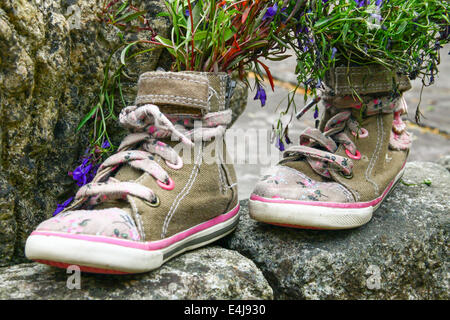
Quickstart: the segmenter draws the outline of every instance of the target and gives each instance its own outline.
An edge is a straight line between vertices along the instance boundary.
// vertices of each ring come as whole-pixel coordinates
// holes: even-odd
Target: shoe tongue
[[[209,111],[209,82],[207,77],[201,74],[192,74],[180,72],[162,72],[156,71],[154,72],[148,72],[141,75],[138,82],[138,90],[135,105],[140,105],[151,104],[159,106],[162,113],[175,114],[181,113],[184,114],[202,114]]]
[[[133,181],[139,178],[143,173],[142,171],[134,168],[127,164],[124,164],[117,172],[114,176],[114,178],[122,182],[131,181]]]
[[[110,201],[103,202],[95,206],[95,210],[107,209],[112,208],[118,208],[124,211],[131,216],[132,216],[132,210],[129,203],[125,201],[121,201],[109,200]]]

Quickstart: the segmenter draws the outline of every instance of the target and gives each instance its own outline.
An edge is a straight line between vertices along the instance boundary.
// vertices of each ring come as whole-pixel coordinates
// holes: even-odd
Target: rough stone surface
[[[89,274],[81,273],[81,289],[67,289],[68,278],[72,273],[68,275],[65,270],[34,263],[26,263],[0,269],[0,299],[100,299],[104,300],[113,299],[269,299],[273,298],[272,290],[261,273],[252,262],[236,252],[218,247],[207,247],[183,255],[172,260],[159,269],[146,274],[118,276]],[[71,277],[69,283],[74,284]]]
[[[86,126],[80,133],[76,134],[76,127],[95,102],[100,90],[105,64],[109,55],[118,42],[115,29],[99,24],[97,14],[102,8],[104,0],[35,0],[31,1],[1,0],[0,5],[0,215],[0,225],[2,229],[0,236],[0,266],[23,261],[23,248],[26,237],[37,224],[50,216],[56,207],[56,203],[61,203],[74,194],[75,183],[66,173],[77,167],[77,162],[88,144],[90,126]],[[160,61],[169,62],[168,54],[159,49],[140,56],[125,69],[129,79],[124,78],[122,82],[126,104],[133,104],[138,74],[156,69]],[[137,0],[132,3],[147,12],[147,17],[154,17],[165,8],[163,0]],[[170,27],[167,17],[150,18],[150,22],[158,34],[167,37]],[[233,102],[238,110],[246,102],[246,89],[240,87]],[[119,143],[124,132],[113,126],[113,141]],[[118,64],[118,55],[112,59],[112,71]],[[116,115],[123,106],[117,103]],[[148,38],[148,34],[140,33],[138,37]],[[131,40],[137,35],[128,35]],[[14,190],[14,194],[9,194],[8,190]]]
[[[444,155],[446,156],[441,156],[439,160],[438,159],[438,164],[442,165],[445,168],[449,171],[450,171],[450,155]]]
[[[16,201],[15,191],[11,185],[7,181],[2,172],[0,172],[0,240],[0,257],[11,257],[14,252],[14,245],[16,237],[16,230],[17,226],[16,221],[14,218],[14,212]]]
[[[304,230],[278,227],[256,222],[249,218],[246,201],[242,202],[242,216],[236,232],[223,241],[224,246],[237,251],[254,261],[262,271],[272,287],[276,299],[449,299],[448,258],[448,238],[450,203],[450,173],[438,164],[426,162],[413,162],[407,164],[406,172],[403,179],[406,184],[400,184],[375,213],[371,223],[353,230],[333,231]],[[431,185],[423,184],[430,179]]]

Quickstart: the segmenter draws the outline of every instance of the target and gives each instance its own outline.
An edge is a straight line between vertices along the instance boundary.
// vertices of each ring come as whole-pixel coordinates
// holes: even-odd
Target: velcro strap
[[[374,66],[352,67],[337,67],[327,72],[325,82],[326,86],[333,91],[334,95],[351,95],[355,93],[362,94],[385,93],[397,90],[401,92],[409,90],[411,86],[409,79],[405,76],[392,71],[383,67],[384,66],[372,65]]]
[[[140,76],[138,84],[138,90],[135,105],[152,104],[159,106],[172,106],[177,107],[179,106],[199,109],[204,113],[208,112],[209,106],[208,102],[209,92],[209,82],[207,77],[202,75],[179,72],[164,72],[157,71],[153,72],[146,72]]]

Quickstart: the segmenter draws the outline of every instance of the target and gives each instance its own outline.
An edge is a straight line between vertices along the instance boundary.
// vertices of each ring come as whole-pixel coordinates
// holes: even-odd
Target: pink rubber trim
[[[253,200],[270,203],[294,204],[303,205],[318,206],[336,208],[365,208],[377,205],[378,203],[382,201],[394,184],[395,183],[395,179],[390,182],[390,183],[381,196],[371,201],[366,202],[348,203],[336,203],[332,202],[308,201],[293,200],[273,198],[266,198],[253,194],[251,195],[250,200]],[[401,169],[403,169],[406,163],[405,161]]]
[[[130,274],[132,273],[110,269],[106,269],[91,267],[79,265],[80,271],[89,273],[110,274],[121,275],[126,274]],[[71,264],[54,261],[48,260],[37,259],[33,261],[35,261],[39,263],[46,264],[55,267],[65,269],[67,269]]]
[[[162,249],[182,240],[196,233],[209,228],[233,218],[239,211],[239,203],[234,209],[227,213],[221,215],[201,224],[162,240],[147,242],[140,242],[108,237],[78,234],[72,234],[59,232],[41,231],[33,231],[30,236],[36,235],[61,237],[88,241],[99,242],[122,246],[144,250],[157,250]]]
[[[356,149],[356,154],[354,155],[347,149],[345,149],[345,151],[348,157],[350,157],[352,159],[356,160],[360,160],[361,158],[361,153],[357,150]]]
[[[156,181],[159,186],[163,189],[168,190],[173,190],[175,186],[175,184],[173,180],[169,177],[168,180],[169,180],[168,184],[166,184],[162,182],[159,180]]]

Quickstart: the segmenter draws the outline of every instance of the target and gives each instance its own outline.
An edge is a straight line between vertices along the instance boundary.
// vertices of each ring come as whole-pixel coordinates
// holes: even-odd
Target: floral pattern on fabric
[[[310,201],[333,202],[354,202],[353,196],[346,188],[339,184],[334,182],[319,182],[312,179],[298,171],[289,167],[281,166],[275,166],[270,169],[261,179],[256,185],[253,194],[267,198],[279,198],[291,200]]]
[[[128,240],[139,241],[141,238],[133,219],[124,210],[113,208],[112,209],[92,210],[86,210],[68,211],[63,213],[43,222],[37,227],[36,231],[49,231],[76,234],[81,234],[101,236],[126,239]]]

